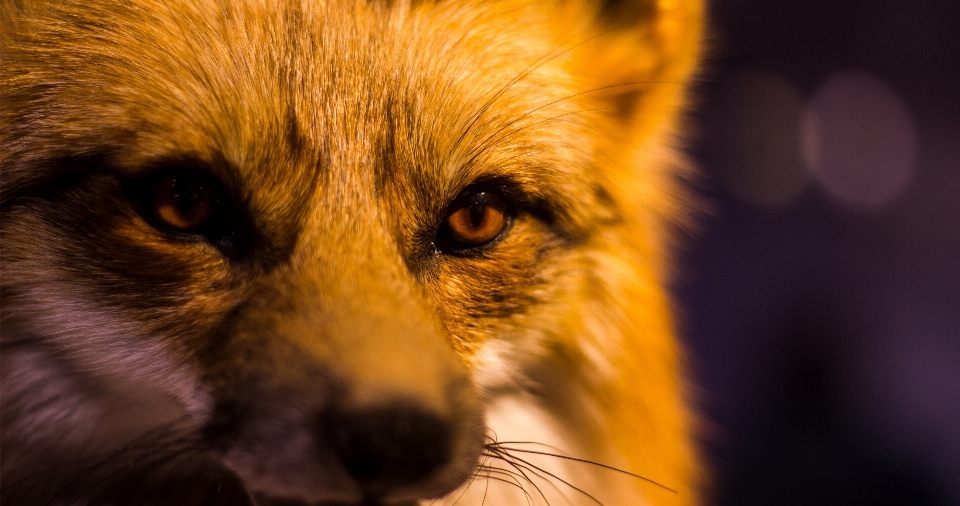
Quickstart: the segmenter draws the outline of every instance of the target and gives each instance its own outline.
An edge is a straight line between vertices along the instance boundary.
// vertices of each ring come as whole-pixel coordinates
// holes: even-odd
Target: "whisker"
[[[493,105],[493,104],[516,84],[528,75],[543,65],[562,55],[577,46],[575,46],[552,57],[550,55],[583,33],[581,31],[540,57],[535,61],[515,76],[484,103],[482,107],[471,115],[469,119],[469,123],[458,138],[448,153],[448,158],[453,154],[476,124]]]
[[[539,476],[539,473],[542,473],[553,478],[563,484],[585,496],[600,506],[605,506],[604,504],[589,493],[555,474],[548,471],[528,461],[512,455],[506,454],[511,460],[511,465],[512,465],[519,470],[525,469]],[[546,481],[550,481],[540,477]]]
[[[488,457],[485,453],[484,456],[484,460],[478,465],[477,470],[473,475],[465,487],[464,487],[462,492],[458,495],[456,500],[451,504],[456,505],[462,497],[468,490],[478,476],[480,470],[484,468],[485,464],[484,463]],[[432,500],[430,504],[434,503]]]
[[[498,458],[512,467],[529,483],[533,486],[547,505],[549,505],[549,501],[541,489],[527,474],[524,470],[513,461],[513,457],[506,454],[498,454]]]
[[[497,467],[483,465],[478,471],[477,475],[482,477],[486,480],[495,480],[514,487],[522,492],[528,505],[532,506],[533,502],[533,498],[527,490],[523,488],[523,485],[517,477],[517,474],[508,470]],[[489,487],[489,481],[483,493],[484,500],[486,500],[487,494]],[[505,475],[508,477],[495,476],[495,474]],[[482,475],[479,471],[483,471]]]
[[[93,462],[82,470],[91,471],[96,467],[108,463],[140,450],[152,449],[163,442],[159,440],[162,434],[157,436],[158,439],[134,445],[127,445],[120,448],[106,451],[97,454],[89,455],[76,459],[50,466],[34,473],[21,477],[10,485],[13,486],[25,481],[40,477],[45,474],[49,474],[61,469],[85,464],[87,462]],[[175,444],[176,440],[170,442]]]
[[[485,503],[489,489],[489,486],[491,477],[489,473],[488,472],[485,476],[484,487],[485,487],[483,496],[481,502],[481,506],[485,506]],[[479,476],[478,472],[475,476]]]
[[[611,85],[607,85],[576,93],[547,103],[530,110],[502,126],[493,133],[488,136],[475,148],[468,153],[469,159],[461,165],[468,166],[474,162],[477,158],[489,149],[495,146],[505,138],[514,133],[523,130],[526,126],[516,130],[507,135],[494,140],[495,137],[514,124],[547,107],[581,96],[606,90],[620,87],[635,86],[641,86],[647,84],[675,84],[680,85],[680,82],[667,81],[638,81]],[[599,108],[594,110],[601,110],[605,108]]]
[[[498,441],[492,438],[491,441],[488,445],[495,445],[501,448],[503,445],[524,444],[540,446],[552,449],[557,451],[561,451],[558,447],[544,443],[535,441]]]
[[[522,486],[519,481],[520,478],[525,478],[521,474],[515,471],[508,469],[491,466],[487,466],[485,470],[488,474],[491,473],[495,473],[504,475],[508,476],[512,479],[514,484],[522,489]]]
[[[13,483],[3,483],[7,491],[4,495],[12,500],[19,497],[54,503],[71,504],[83,497],[95,499],[106,498],[112,489],[116,493],[137,477],[148,474],[143,471],[158,472],[164,464],[186,456],[192,449],[196,449],[195,437],[185,436],[177,429],[183,419],[178,419],[145,432],[129,443],[118,448],[69,460],[17,478]],[[50,478],[58,475],[56,486],[50,487]]]
[[[485,479],[497,481],[504,483],[517,489],[524,493],[525,499],[528,504],[532,504],[533,497],[522,485],[515,476],[509,475],[510,479],[488,474],[483,476]]]
[[[558,120],[568,116],[583,114],[603,110],[607,110],[610,108],[592,108],[573,111],[553,116],[531,123],[523,125],[506,133],[498,138],[494,139],[492,138],[503,131],[509,124],[489,137],[475,150],[471,152],[471,157],[464,165],[469,165],[487,150],[501,143],[506,139],[527,129],[545,123]],[[523,117],[509,123],[512,124]],[[473,155],[474,151],[477,154]]]
[[[472,115],[469,123],[447,154],[448,159],[453,155],[462,143],[466,136],[493,105],[500,98],[515,85],[539,68],[548,63],[579,47],[605,35],[625,25],[625,22],[602,31],[593,36],[583,40],[564,50],[557,52],[569,43],[584,34],[586,30],[575,34],[565,41],[539,58],[513,78],[484,103],[482,107]]]
[[[140,459],[132,469],[119,469],[87,487],[91,490],[95,490],[103,484],[108,484],[99,493],[91,496],[91,499],[105,499],[110,497],[111,490],[114,495],[123,492],[127,485],[146,475],[155,473],[164,465],[177,460],[184,456],[179,453],[162,453],[150,459]],[[103,502],[102,500],[95,500],[91,503],[98,503]],[[171,472],[168,465],[166,473]]]
[[[541,455],[573,461],[591,465],[610,470],[645,481],[673,493],[678,493],[678,491],[649,478],[612,466],[589,460],[558,454],[517,448],[497,446],[500,449],[510,452],[516,452]]]
[[[525,500],[528,506],[533,506],[533,498],[528,491],[525,490],[522,485],[515,481],[499,477],[493,476],[484,476],[485,479],[490,480],[497,481],[516,488],[522,492],[525,496]]]
[[[512,471],[504,469],[500,470],[514,475],[518,475],[529,481],[533,484],[533,480],[525,474],[528,472],[551,486],[557,493],[561,497],[569,504],[573,504],[567,495],[560,488],[547,477],[534,470],[523,466],[517,467],[517,463],[512,463],[503,458],[503,460],[519,471]],[[524,467],[526,472],[519,468]]]

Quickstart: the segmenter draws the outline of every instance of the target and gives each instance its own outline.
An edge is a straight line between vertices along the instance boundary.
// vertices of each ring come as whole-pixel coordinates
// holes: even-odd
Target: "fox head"
[[[695,65],[701,12],[697,0],[317,1],[86,1],[11,3],[4,6],[0,162],[2,166],[2,298],[3,302],[2,467],[5,500],[81,504],[119,503],[124,494],[141,494],[140,503],[198,500],[229,476],[252,498],[306,503],[395,504],[445,496],[483,472],[482,458],[498,456],[490,408],[501,398],[519,398],[554,418],[589,456],[619,459],[623,466],[679,489],[689,488],[694,471],[663,282],[669,238],[684,202],[677,178],[684,164],[671,150],[688,79]],[[660,497],[640,486],[621,497]],[[687,491],[663,500],[685,504],[696,494]]]

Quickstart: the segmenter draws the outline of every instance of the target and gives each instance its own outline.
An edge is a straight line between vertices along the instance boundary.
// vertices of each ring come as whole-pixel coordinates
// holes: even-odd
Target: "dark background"
[[[960,3],[955,0],[714,0],[711,5],[710,54],[697,92],[700,102],[692,122],[697,137],[690,149],[704,176],[693,183],[710,209],[685,245],[675,289],[698,399],[705,420],[704,445],[712,471],[711,505],[960,505]]]

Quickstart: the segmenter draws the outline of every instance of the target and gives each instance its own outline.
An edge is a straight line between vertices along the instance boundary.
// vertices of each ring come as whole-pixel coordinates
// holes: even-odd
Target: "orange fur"
[[[55,2],[4,4],[0,162],[3,168],[3,501],[37,500],[123,503],[133,493],[144,504],[208,502],[208,476],[229,476],[238,492],[221,502],[282,498],[306,503],[403,504],[440,497],[445,504],[592,503],[576,486],[607,505],[696,505],[700,478],[666,282],[674,233],[686,223],[689,204],[681,181],[690,169],[677,149],[688,85],[697,63],[703,13],[700,0],[620,0],[400,1],[348,0],[201,2],[160,0]],[[389,463],[400,477],[353,477],[333,436],[310,432],[316,413],[337,432],[340,417],[387,407],[399,417],[401,400],[424,419],[441,420],[450,435],[447,459],[411,479],[398,461]],[[150,213],[152,186],[168,174],[217,181],[230,228],[223,232],[173,232]],[[488,245],[463,250],[442,246],[443,220],[457,203],[483,189],[509,201],[509,225]],[[181,446],[152,444],[179,467],[162,471],[188,485],[161,493],[163,479],[146,471],[121,484],[109,461],[78,471],[55,471],[89,458],[97,445],[125,455],[161,428]],[[514,436],[547,446],[503,443],[519,457],[556,475],[524,477],[480,441],[484,436],[506,441]],[[644,478],[531,452],[553,452],[619,467]],[[297,438],[320,446],[314,455]],[[56,446],[60,457],[39,456]]]

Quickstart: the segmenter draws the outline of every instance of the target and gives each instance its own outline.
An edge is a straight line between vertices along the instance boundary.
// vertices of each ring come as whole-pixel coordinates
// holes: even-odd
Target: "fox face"
[[[690,504],[696,472],[663,283],[670,232],[682,214],[681,161],[670,149],[687,80],[696,60],[700,6],[694,2],[646,1],[625,5],[527,0],[507,2],[108,2],[28,3],[4,7],[2,141],[2,498],[12,504],[410,504],[429,499],[467,503],[523,504],[560,497],[579,502]],[[536,493],[538,479],[552,484],[554,491]]]

